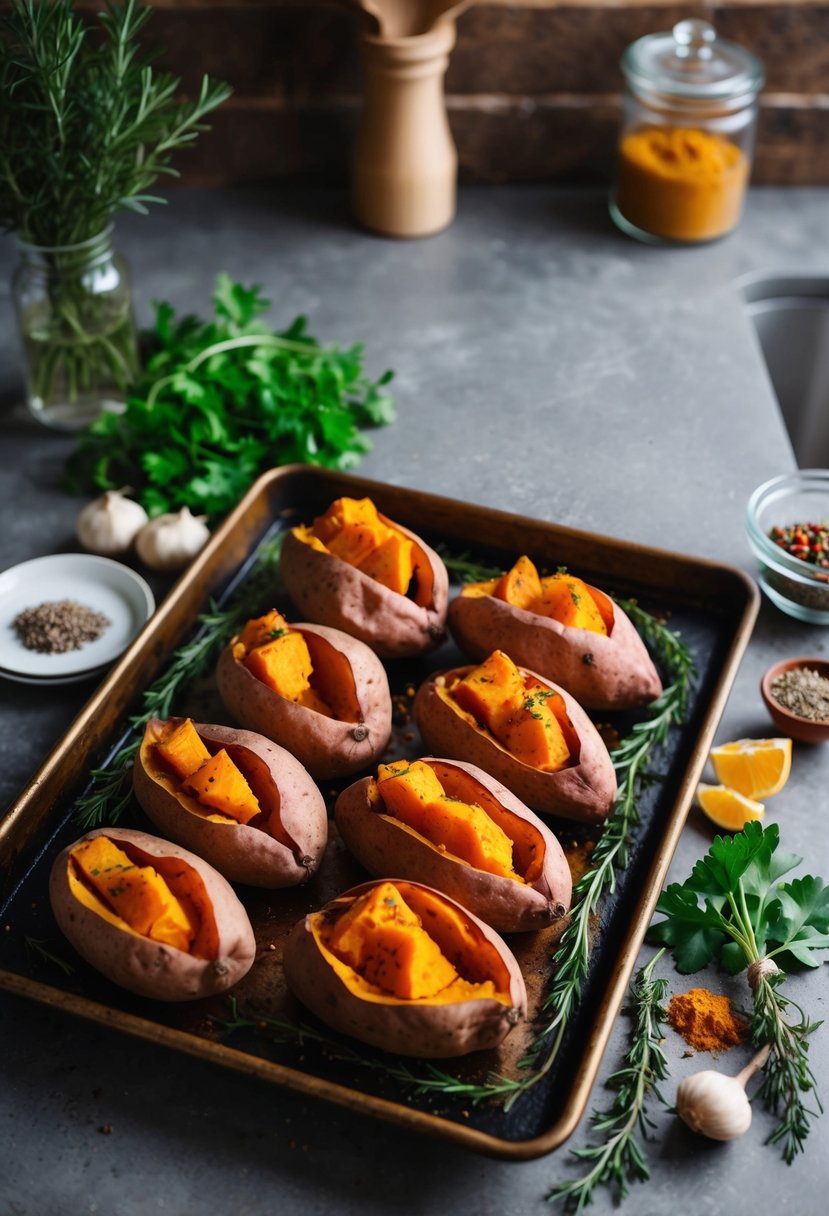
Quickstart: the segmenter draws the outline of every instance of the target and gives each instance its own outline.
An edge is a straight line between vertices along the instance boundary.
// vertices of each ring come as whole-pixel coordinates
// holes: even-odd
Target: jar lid
[[[764,82],[764,67],[755,56],[737,44],[720,38],[709,23],[700,19],[687,19],[675,24],[671,30],[644,36],[627,47],[622,57],[621,67],[633,92],[657,92],[663,96],[692,99],[716,99],[732,98],[758,93]]]

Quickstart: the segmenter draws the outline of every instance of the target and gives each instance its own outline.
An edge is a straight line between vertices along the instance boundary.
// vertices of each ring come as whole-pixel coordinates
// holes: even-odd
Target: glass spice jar
[[[621,231],[649,243],[699,243],[725,236],[739,221],[752,164],[758,94],[764,82],[763,67],[756,57],[736,44],[720,39],[709,22],[688,18],[667,31],[642,37],[627,47],[620,62],[627,83],[618,148],[616,177],[610,204],[611,215]]]
[[[20,261],[13,278],[13,297],[24,351],[28,409],[38,420],[59,430],[76,431],[86,426],[104,410],[123,410],[127,389],[137,369],[137,345],[128,268],[124,259],[113,250],[111,225],[95,237],[74,245],[51,247],[36,246],[19,240]]]

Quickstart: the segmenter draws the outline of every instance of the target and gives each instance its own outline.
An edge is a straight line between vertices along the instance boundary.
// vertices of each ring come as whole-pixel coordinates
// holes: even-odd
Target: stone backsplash
[[[644,34],[668,28],[682,17],[705,16],[721,34],[753,51],[765,64],[767,81],[762,97],[753,181],[768,184],[829,184],[829,4],[814,0],[747,0],[681,5],[640,0],[479,0],[457,19],[457,43],[446,78],[447,109],[459,156],[462,181],[480,182],[606,183],[611,174],[622,83],[618,60],[626,44]],[[311,0],[157,0],[147,35],[166,48],[161,63],[182,77],[191,91],[204,71],[233,84],[234,96],[213,118],[213,131],[177,163],[189,185],[289,181],[343,184],[348,177],[351,146],[363,98],[359,50],[360,16],[353,8]]]

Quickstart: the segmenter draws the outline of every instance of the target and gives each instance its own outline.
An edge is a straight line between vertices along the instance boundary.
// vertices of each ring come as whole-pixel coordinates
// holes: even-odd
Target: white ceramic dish
[[[4,571],[0,576],[0,677],[32,684],[61,684],[88,677],[112,663],[134,639],[155,609],[154,597],[146,581],[129,567],[111,559],[88,554],[56,554],[27,561]],[[99,638],[75,650],[57,654],[44,654],[25,648],[14,629],[14,620],[21,611],[48,601],[73,600],[106,616],[110,622]]]

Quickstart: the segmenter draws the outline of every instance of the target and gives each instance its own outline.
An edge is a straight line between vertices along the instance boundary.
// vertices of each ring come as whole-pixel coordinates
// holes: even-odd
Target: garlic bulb
[[[81,544],[89,551],[100,555],[111,556],[123,554],[130,548],[138,533],[148,520],[147,513],[140,504],[123,496],[127,491],[126,487],[116,491],[108,491],[81,509],[76,521],[76,534]]]
[[[194,517],[186,506],[177,512],[158,516],[146,523],[136,538],[136,550],[141,560],[152,569],[169,572],[179,570],[188,564],[204,546],[210,535],[203,517]]]
[[[683,1079],[677,1090],[676,1108],[680,1117],[693,1131],[715,1140],[726,1141],[739,1137],[747,1131],[752,1121],[751,1104],[745,1092],[745,1085],[755,1071],[764,1065],[770,1049],[765,1046],[737,1076],[731,1076],[712,1070],[705,1070]]]

